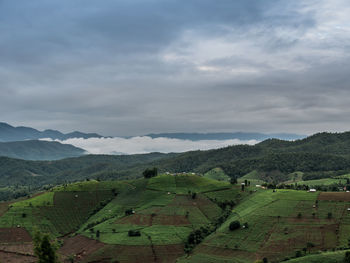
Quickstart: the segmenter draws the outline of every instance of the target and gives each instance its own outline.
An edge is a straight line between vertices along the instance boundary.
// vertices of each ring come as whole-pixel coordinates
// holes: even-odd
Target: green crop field
[[[336,252],[330,252],[319,254],[312,255],[308,255],[301,257],[293,259],[286,261],[286,263],[343,263],[344,261],[344,259],[345,251],[338,251]]]
[[[221,181],[230,181],[230,177],[227,175],[225,173],[221,168],[215,168],[211,170],[204,174],[204,177],[210,179]]]
[[[270,190],[260,191],[248,197],[233,209],[231,217],[219,228],[217,232],[212,234],[200,245],[195,249],[193,254],[184,261],[187,262],[199,262],[201,258],[208,254],[209,258],[215,256],[218,251],[223,250],[222,255],[227,254],[227,257],[222,256],[222,262],[251,262],[257,259],[266,257],[273,261],[278,260],[282,260],[288,257],[294,256],[296,252],[308,247],[308,243],[312,244],[308,249],[312,251],[331,249],[335,247],[347,247],[347,243],[349,224],[348,218],[350,218],[347,208],[350,207],[350,203],[344,201],[334,202],[336,201],[318,200],[318,193],[310,193],[305,191],[283,190],[277,190],[277,193]],[[249,228],[243,228],[233,231],[229,231],[229,223],[238,220],[242,224],[247,223]],[[232,261],[229,257],[235,257],[237,261]]]
[[[98,247],[89,253],[84,262],[99,261],[103,255],[108,255],[113,261],[132,262],[136,259],[146,258],[151,262],[162,259],[173,263],[178,257],[178,262],[216,262],[251,263],[265,257],[271,262],[279,262],[293,257],[297,254],[301,257],[287,262],[317,262],[317,260],[329,260],[321,262],[339,262],[344,256],[344,252],[313,254],[322,251],[348,248],[350,235],[350,193],[314,192],[291,190],[269,190],[248,186],[242,191],[240,184],[232,185],[228,182],[216,180],[198,175],[184,174],[172,175],[168,174],[146,179],[140,179],[125,181],[107,181],[101,182],[92,180],[55,187],[47,192],[9,204],[4,204],[0,218],[0,229],[26,229],[31,235],[36,228],[49,233],[54,237],[66,240],[77,238],[87,246]],[[202,241],[185,254],[184,248],[192,234],[204,229],[208,232],[202,237]],[[246,180],[257,180],[258,173],[253,172],[245,176]],[[240,227],[235,230],[229,230],[232,221],[240,221]],[[130,231],[138,234],[130,237]]]

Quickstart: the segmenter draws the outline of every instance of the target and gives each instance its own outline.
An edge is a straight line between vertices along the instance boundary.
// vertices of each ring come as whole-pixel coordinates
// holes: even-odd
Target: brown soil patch
[[[153,215],[145,214],[132,214],[134,215],[124,217],[116,221],[116,224],[130,224],[143,226],[162,225],[170,225],[177,226],[190,225],[190,223],[188,219],[184,216],[180,215],[170,215],[156,214],[152,216]]]
[[[121,263],[137,263],[141,262],[144,263],[151,262],[155,262],[154,255],[151,246],[132,246],[112,245],[108,245],[92,255],[87,258],[86,262],[104,262],[103,260],[109,259],[109,261],[114,260]]]
[[[6,263],[33,263],[37,262],[37,260],[36,258],[32,256],[22,255],[14,253],[11,253],[0,251],[0,256],[1,262]]]
[[[33,240],[32,239],[28,232],[23,228],[0,228],[0,243],[17,243],[30,242]]]
[[[6,213],[7,212],[9,203],[0,202],[0,217]]]
[[[19,254],[28,255],[34,256],[33,245],[32,243],[25,243],[21,244],[0,244],[0,251],[11,253],[15,253]]]
[[[160,263],[167,263],[176,262],[176,259],[184,254],[183,245],[172,245],[154,246],[152,251],[152,246],[136,246],[110,245],[103,248],[99,251],[93,255],[87,258],[86,262],[103,262],[109,260],[114,260],[121,263],[140,263],[138,262],[147,263],[155,262]]]
[[[228,258],[232,259],[233,258],[244,258],[248,260],[250,259],[253,261],[255,260],[255,256],[254,254],[250,252],[237,249],[232,249],[220,247],[210,246],[202,244],[195,248],[194,253],[211,255],[216,256]]]
[[[116,223],[117,224],[130,224],[144,226],[151,226],[152,222],[152,218],[151,215],[139,214],[132,214],[134,215],[127,216],[117,220]]]
[[[318,197],[318,200],[336,201],[339,201],[350,202],[350,191],[349,193],[345,192],[321,192]]]
[[[153,217],[152,225],[171,225],[175,226],[190,225],[190,223],[188,219],[184,216],[180,215],[157,215]]]
[[[162,245],[154,246],[155,253],[157,258],[157,263],[160,262],[165,262],[163,263],[172,262],[176,262],[176,259],[183,255],[184,255],[184,246],[180,244],[181,245]]]
[[[59,249],[58,253],[62,255],[67,258],[68,257],[72,255],[75,255],[75,259],[79,261],[84,259],[91,254],[105,246],[104,245],[104,244],[96,240],[92,239],[79,235],[76,235],[78,236],[68,238],[64,240],[64,245]]]
[[[286,239],[280,240],[273,240],[273,234],[270,239],[266,240],[262,246],[256,254],[257,258],[262,259],[260,258],[266,257],[272,260],[278,261],[283,259],[287,256],[294,256],[296,250],[302,250],[306,245],[309,241],[315,245],[312,249],[312,251],[316,251],[326,249],[330,249],[335,246],[335,242],[334,242],[337,238],[335,233],[337,228],[337,224],[331,224],[333,225],[319,226],[306,225],[304,226],[294,226],[288,230],[289,233]]]

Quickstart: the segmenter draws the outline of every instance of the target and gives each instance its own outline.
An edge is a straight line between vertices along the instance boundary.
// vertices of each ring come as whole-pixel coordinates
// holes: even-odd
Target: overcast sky
[[[54,128],[65,132],[76,130],[119,136],[145,134],[153,132],[217,132],[240,131],[312,133],[319,131],[339,131],[350,130],[350,2],[345,0],[126,0],[0,0],[0,120],[15,125],[25,125],[40,129]]]

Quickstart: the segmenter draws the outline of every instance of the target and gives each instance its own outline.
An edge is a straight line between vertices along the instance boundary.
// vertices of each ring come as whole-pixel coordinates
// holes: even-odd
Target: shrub
[[[133,237],[141,236],[141,234],[139,230],[129,230],[128,232],[128,236]]]
[[[144,170],[143,174],[144,178],[151,178],[157,176],[158,172],[158,169],[155,167],[151,169],[149,168],[148,168],[145,170]]]
[[[234,221],[230,223],[229,228],[231,231],[235,230],[240,228],[240,222],[238,221]]]

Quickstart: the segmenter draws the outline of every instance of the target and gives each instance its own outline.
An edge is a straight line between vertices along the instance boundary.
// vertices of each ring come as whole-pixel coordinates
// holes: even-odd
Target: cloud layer
[[[154,152],[170,153],[171,152],[182,152],[194,150],[205,150],[221,148],[231,145],[246,144],[252,145],[257,143],[258,141],[254,140],[242,141],[237,139],[227,140],[207,140],[195,141],[164,138],[156,138],[152,139],[151,137],[143,136],[137,136],[139,137],[125,138],[91,138],[87,139],[79,138],[75,138],[62,141],[56,140],[57,141],[64,144],[70,144],[86,150],[89,154],[138,154]],[[51,139],[42,139],[47,140],[51,141]]]
[[[136,135],[161,132],[220,132],[242,131],[311,133],[324,130],[341,131],[350,129],[350,109],[348,105],[350,76],[349,72],[350,64],[350,2],[346,0],[299,0],[293,1],[271,0],[262,1],[250,0],[188,0],[184,1],[166,0],[122,0],[118,1],[72,0],[33,1],[21,0],[0,0],[0,104],[1,120],[12,124],[32,126],[39,129],[51,128],[66,131],[79,130],[107,135]]]

